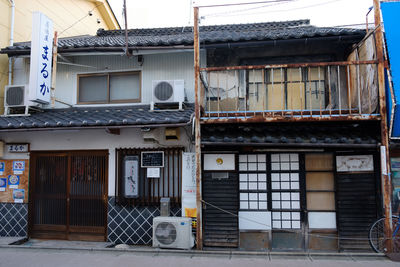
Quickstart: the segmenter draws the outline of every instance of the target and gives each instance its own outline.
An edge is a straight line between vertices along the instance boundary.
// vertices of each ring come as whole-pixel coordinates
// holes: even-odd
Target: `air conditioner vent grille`
[[[164,223],[161,223],[156,226],[155,235],[158,241],[159,242],[164,245],[169,245],[176,241],[177,235],[177,231],[175,227],[172,223],[162,222]]]
[[[161,101],[166,101],[172,97],[173,93],[173,87],[170,83],[163,81],[157,84],[154,89],[154,94],[157,99]]]
[[[14,106],[23,105],[24,103],[24,88],[22,87],[9,87],[6,93],[6,104],[10,106]]]

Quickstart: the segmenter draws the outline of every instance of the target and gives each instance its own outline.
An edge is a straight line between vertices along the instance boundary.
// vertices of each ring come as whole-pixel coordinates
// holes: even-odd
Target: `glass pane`
[[[307,192],[307,209],[310,210],[327,210],[331,211],[335,210],[335,200],[334,193],[332,192]]]
[[[306,170],[323,170],[327,171],[329,170],[333,170],[333,158],[332,154],[324,153],[326,154],[320,153],[315,153],[313,154],[306,154],[305,156]]]
[[[110,75],[110,101],[119,100],[140,99],[140,80],[139,73],[133,73],[135,74],[123,75],[118,74]]]
[[[89,76],[87,77],[79,77],[79,102],[107,102],[107,76]]]
[[[309,190],[334,190],[334,178],[333,173],[329,172],[314,172],[310,173],[310,172],[306,174],[306,189]]]

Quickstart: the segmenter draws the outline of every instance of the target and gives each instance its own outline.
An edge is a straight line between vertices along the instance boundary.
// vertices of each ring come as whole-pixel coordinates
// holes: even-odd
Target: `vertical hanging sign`
[[[33,12],[32,37],[31,43],[30,66],[29,91],[29,100],[43,104],[48,104],[50,101],[51,73],[52,69],[52,57],[53,35],[53,24],[51,20],[43,14],[39,12]]]
[[[196,217],[196,160],[195,153],[183,153],[182,156],[182,217]]]

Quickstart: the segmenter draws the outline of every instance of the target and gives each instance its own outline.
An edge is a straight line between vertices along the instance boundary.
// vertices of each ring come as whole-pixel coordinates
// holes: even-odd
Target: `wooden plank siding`
[[[239,243],[238,217],[224,212],[209,205],[203,205],[203,229],[204,233],[203,238],[203,244],[207,247],[238,247]],[[233,214],[238,214],[238,176],[237,172],[230,172],[228,179],[212,179],[212,172],[203,171],[203,197],[204,201],[227,211]]]
[[[341,174],[337,174],[337,216],[339,237],[344,239],[339,239],[339,249],[342,251],[354,251],[371,250],[368,240],[368,234],[369,228],[377,218],[379,209],[378,206],[376,177],[376,173],[345,173]]]

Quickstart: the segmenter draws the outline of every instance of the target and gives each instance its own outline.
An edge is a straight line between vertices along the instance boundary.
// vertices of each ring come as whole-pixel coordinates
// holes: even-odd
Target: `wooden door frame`
[[[67,185],[66,192],[67,196],[66,217],[66,225],[65,238],[67,241],[70,234],[70,211],[69,213],[70,205],[68,199],[70,199],[70,192],[71,170],[71,156],[89,155],[92,156],[105,156],[105,162],[104,175],[105,179],[104,184],[104,192],[102,196],[102,200],[104,208],[104,241],[108,240],[107,239],[107,234],[108,226],[107,228],[108,208],[108,188],[109,156],[109,151],[102,149],[103,150],[97,149],[99,150],[66,150],[44,151],[30,151],[29,160],[30,160],[29,179],[28,211],[28,235],[29,239],[32,235],[34,222],[34,199],[33,194],[34,196],[36,165],[36,160],[38,156],[67,156]]]

